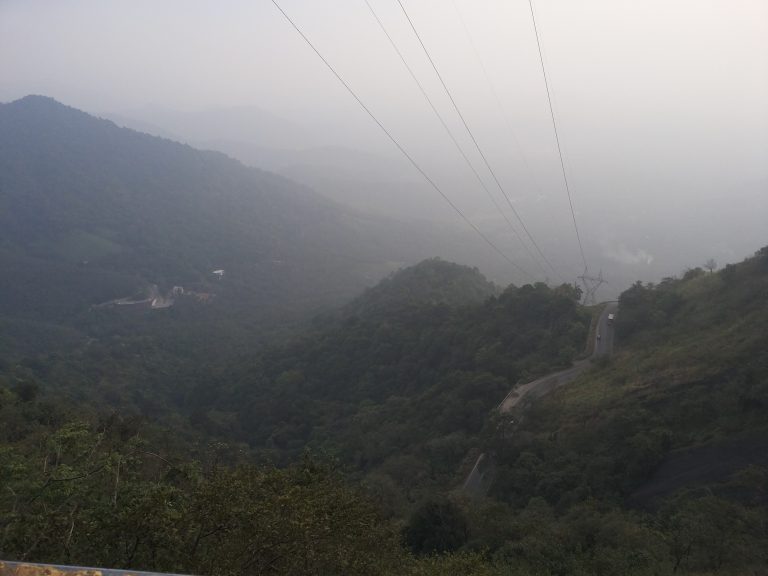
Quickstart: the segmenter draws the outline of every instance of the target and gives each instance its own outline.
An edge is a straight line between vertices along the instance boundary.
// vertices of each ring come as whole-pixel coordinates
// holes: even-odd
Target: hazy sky
[[[768,168],[768,0],[535,0],[535,6],[574,202],[589,250],[596,259],[642,265],[663,259],[662,251],[680,250],[688,260],[712,255],[726,260],[768,243]],[[256,106],[297,124],[344,125],[329,141],[373,150],[397,153],[268,0],[210,1],[176,0],[0,0],[0,102],[35,93],[50,95],[67,104],[95,113],[123,113],[151,107],[185,111]],[[573,261],[575,244],[563,188],[527,0],[402,0],[477,137],[541,242],[559,252],[554,259]],[[282,6],[380,118],[446,190],[468,212],[482,214],[483,196],[362,0],[280,0]],[[395,0],[369,0],[477,165],[481,165]],[[460,12],[502,103],[499,107],[465,32]],[[690,247],[707,241],[706,230],[719,230],[700,254]],[[404,163],[403,172],[417,178]]]

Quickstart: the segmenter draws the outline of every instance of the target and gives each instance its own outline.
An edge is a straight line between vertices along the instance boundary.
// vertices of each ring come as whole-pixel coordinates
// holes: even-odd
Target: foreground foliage
[[[0,558],[202,574],[360,574],[446,574],[460,567],[462,574],[489,574],[489,569],[479,556],[467,555],[416,560],[401,546],[397,527],[383,518],[369,497],[349,485],[330,468],[308,458],[288,468],[231,463],[238,454],[223,446],[207,447],[201,460],[186,460],[152,446],[162,441],[146,439],[131,423],[115,418],[93,424],[78,419],[57,426],[42,419],[45,409],[4,391],[3,416],[14,410],[39,419],[10,435],[4,434],[0,462]]]

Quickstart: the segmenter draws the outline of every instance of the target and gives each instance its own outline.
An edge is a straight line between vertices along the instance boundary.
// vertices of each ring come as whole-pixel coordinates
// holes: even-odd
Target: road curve
[[[572,381],[589,367],[591,359],[599,356],[611,354],[613,350],[614,332],[612,324],[608,320],[609,314],[615,314],[618,307],[618,302],[607,302],[600,316],[594,338],[593,353],[589,358],[577,361],[568,369],[548,375],[528,383],[514,387],[499,405],[498,410],[503,413],[507,412],[517,405],[524,399],[536,399],[557,388]]]
[[[600,356],[612,354],[614,343],[614,327],[608,316],[617,312],[619,302],[607,302],[599,317],[594,337],[591,356],[585,359],[576,361],[572,367],[540,378],[522,385],[514,387],[501,402],[497,408],[500,413],[507,413],[524,400],[528,401],[539,398],[560,387],[574,380],[590,366],[592,359]],[[462,486],[462,490],[471,496],[479,496],[485,494],[490,487],[493,474],[493,464],[487,459],[485,454],[480,454],[472,470]]]

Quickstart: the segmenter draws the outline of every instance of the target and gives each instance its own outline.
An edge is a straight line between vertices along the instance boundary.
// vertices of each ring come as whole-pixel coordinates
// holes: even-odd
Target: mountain
[[[653,284],[637,282],[621,294],[615,324],[617,353],[597,359],[571,383],[502,415],[493,410],[514,387],[570,365],[583,348],[595,310],[580,306],[578,288],[529,284],[498,289],[475,269],[435,259],[401,269],[364,291],[426,246],[430,234],[347,210],[280,176],[256,170],[223,156],[124,129],[38,96],[0,106],[0,422],[0,505],[0,556],[200,573],[259,570],[290,574],[313,563],[330,573],[477,574],[761,575],[768,562],[768,423],[768,368],[765,327],[768,322],[768,247],[739,264],[695,268]],[[480,450],[496,463],[488,496],[471,500],[457,488]],[[267,343],[254,334],[335,302],[341,306]],[[307,453],[335,462],[358,487],[353,490]],[[286,468],[253,468],[266,461]],[[363,559],[351,571],[347,558]]]
[[[762,574],[767,561],[768,464],[766,460],[768,383],[764,326],[768,320],[768,247],[745,261],[711,273],[698,268],[652,285],[639,282],[622,294],[615,326],[619,351],[612,357],[603,357],[573,382],[507,414],[493,415],[493,407],[517,384],[568,364],[585,340],[591,311],[578,306],[578,289],[542,285],[511,286],[479,303],[467,302],[465,289],[455,305],[440,300],[441,286],[465,278],[481,281],[472,270],[433,260],[403,270],[358,298],[359,311],[318,317],[313,328],[301,336],[224,361],[204,375],[195,381],[155,355],[154,347],[115,340],[73,357],[53,356],[0,365],[0,477],[11,489],[0,494],[5,534],[0,550],[5,556],[62,562],[210,573],[221,563],[234,572],[247,570],[256,562],[269,563],[279,575],[296,573],[295,557],[313,559],[332,572],[419,574],[510,574],[723,575]],[[480,449],[493,456],[497,469],[489,496],[470,500],[458,490],[468,454]],[[57,398],[35,383],[66,380],[74,363],[83,365],[81,377],[67,398]],[[353,494],[309,453],[329,455],[358,487]],[[97,372],[118,363],[152,365],[148,373],[123,373],[110,380]],[[117,400],[152,408],[147,398],[166,403],[144,422]],[[411,573],[397,562],[401,540],[421,559]],[[109,412],[92,405],[94,395],[108,391]],[[345,554],[365,559],[358,572],[349,570]],[[163,397],[162,378],[174,381],[176,394]],[[253,551],[253,537],[270,545]],[[368,526],[382,529],[372,541]]]
[[[5,273],[0,296],[1,314],[60,318],[87,309],[89,305],[132,294],[153,283],[167,290],[175,285],[194,286],[204,291],[214,290],[213,270],[225,269],[225,281],[215,286],[250,304],[267,308],[283,304],[300,307],[307,303],[354,293],[364,283],[362,275],[384,270],[382,254],[364,250],[353,221],[332,204],[282,178],[244,166],[220,154],[200,152],[189,147],[127,130],[41,97],[30,97],[0,107],[0,246]],[[350,260],[369,264],[352,268]]]
[[[405,308],[432,305],[456,306],[478,304],[499,292],[496,286],[485,278],[477,269],[434,258],[393,273],[344,307],[346,313],[352,315],[388,315]]]
[[[225,156],[126,129],[39,95],[0,105],[0,267],[0,364],[6,362],[14,378],[32,382],[63,400],[87,390],[95,403],[115,404],[148,414],[165,413],[170,398],[179,403],[186,392],[216,377],[211,374],[231,360],[252,354],[268,334],[282,333],[319,311],[345,303],[394,269],[435,254],[445,238],[434,231],[366,215],[344,208],[285,178],[244,165]],[[62,364],[61,354],[74,360]]]
[[[500,292],[474,269],[433,259],[399,271],[362,294],[337,315],[317,317],[312,331],[233,363],[219,374],[216,387],[201,381],[181,405],[196,429],[247,443],[255,452],[275,461],[290,461],[308,447],[332,454],[381,491],[392,513],[402,514],[409,509],[408,499],[420,500],[433,491],[452,488],[461,463],[478,440],[489,413],[517,382],[569,365],[583,348],[592,314],[578,305],[579,291],[566,284],[553,289],[544,284],[511,286]]]
[[[356,147],[355,129],[340,119],[325,119],[320,123],[290,121],[255,107],[237,107],[184,112],[148,107],[118,114],[108,113],[106,117],[123,126],[185,143],[200,149],[219,151],[248,165],[279,174],[310,187],[327,198],[358,210],[397,219],[455,221],[455,214],[448,206],[437,202],[432,189],[414,172],[403,158],[379,152],[365,151],[370,145],[370,138],[361,141],[366,146]]]
[[[37,95],[0,106],[0,265],[5,271],[0,287],[0,316],[47,321],[69,321],[86,313],[92,305],[123,299],[121,304],[161,298],[158,302],[171,302],[170,291],[177,286],[197,294],[212,295],[220,313],[244,313],[254,322],[281,322],[322,306],[341,303],[401,264],[427,256],[440,242],[428,231],[348,210],[280,176],[245,166],[221,154],[196,150],[181,144],[129,130]]]

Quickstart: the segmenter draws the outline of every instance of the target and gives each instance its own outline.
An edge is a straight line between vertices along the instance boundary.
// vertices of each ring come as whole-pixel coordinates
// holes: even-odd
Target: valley
[[[0,106],[0,253],[4,274],[0,283],[0,482],[0,558],[197,574],[464,574],[468,575],[667,574],[697,575],[759,573],[766,560],[766,376],[765,336],[768,251],[720,268],[692,268],[656,283],[635,282],[614,302],[584,306],[582,288],[569,282],[492,282],[477,268],[434,256],[440,234],[351,212],[292,182],[223,157],[117,127],[49,99],[33,97]]]

